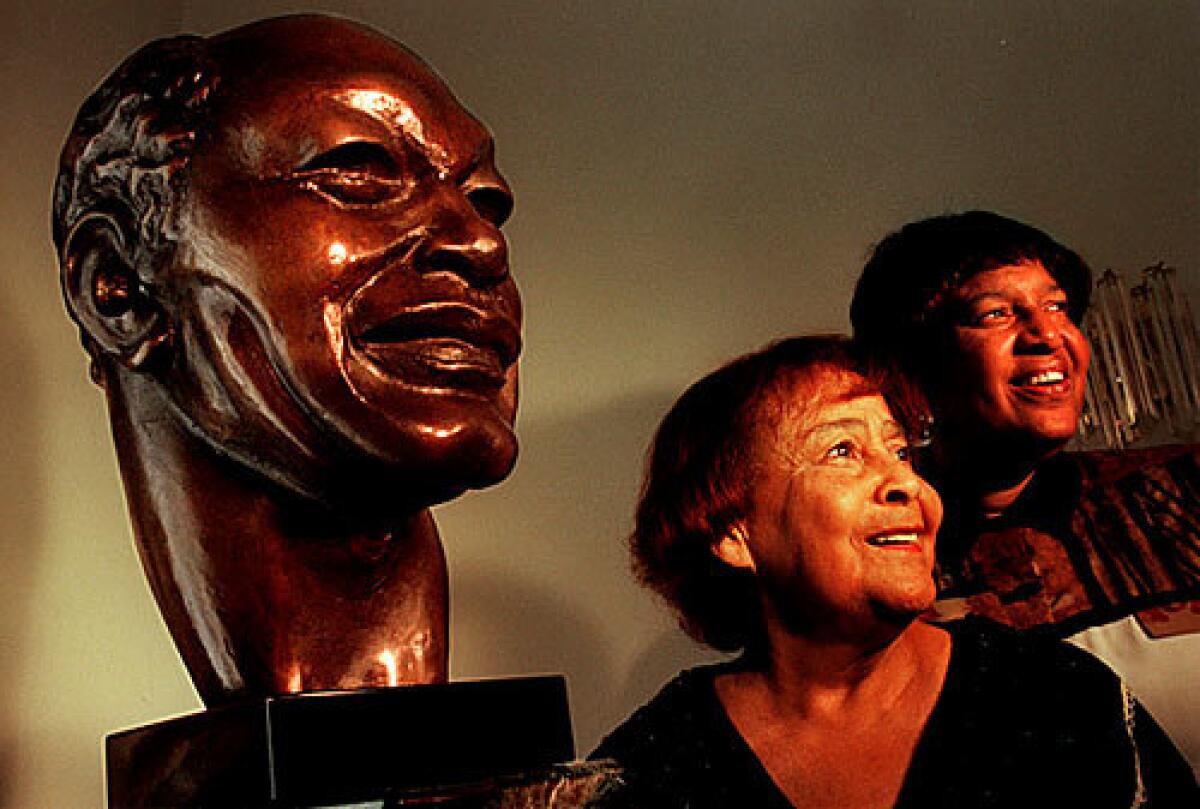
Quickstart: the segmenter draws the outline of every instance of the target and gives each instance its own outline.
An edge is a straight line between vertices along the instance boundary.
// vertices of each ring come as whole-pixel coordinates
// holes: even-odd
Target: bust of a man
[[[511,193],[494,165],[491,136],[422,60],[383,35],[347,21],[302,15],[256,23],[211,38],[183,37],[151,43],[126,61],[84,104],[64,149],[53,205],[65,300],[92,361],[93,377],[105,392],[137,546],[155,597],[201,697],[210,706],[241,696],[442,680],[446,671],[446,580],[444,556],[428,507],[505,478],[515,460],[516,361],[520,343],[520,304],[500,227],[511,209]]]

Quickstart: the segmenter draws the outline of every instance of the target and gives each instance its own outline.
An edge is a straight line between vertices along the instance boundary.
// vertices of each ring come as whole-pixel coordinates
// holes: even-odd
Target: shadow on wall
[[[439,512],[438,517],[450,560],[452,600],[452,669],[457,677],[536,672],[564,672],[568,677],[579,753],[586,755],[602,735],[683,666],[693,664],[703,652],[674,627],[671,615],[632,580],[625,540],[630,529],[647,446],[658,423],[678,392],[648,392],[565,418],[520,425],[522,454],[514,477],[495,491],[471,494]],[[456,564],[459,555],[470,564]]]
[[[465,638],[472,651],[452,646],[452,654],[457,661],[485,652],[488,668],[504,675],[565,673],[567,677],[577,735],[582,702],[590,702],[583,696],[594,693],[614,678],[611,655],[604,649],[603,626],[555,588],[518,572],[474,569],[455,577],[455,600],[464,604],[452,613],[457,635]]]
[[[664,629],[649,643],[640,647],[632,663],[628,668],[618,698],[618,703],[625,707],[612,724],[624,718],[629,712],[645,703],[683,669],[701,664],[727,660],[731,656],[699,645],[675,625]]]
[[[16,313],[20,311],[13,298],[11,285],[0,299],[0,380],[0,433],[4,442],[3,462],[0,466],[0,567],[4,582],[0,589],[0,806],[10,805],[18,736],[17,720],[21,663],[27,640],[30,607],[36,568],[42,549],[45,488],[38,449],[38,416],[40,412],[36,395],[34,342]]]

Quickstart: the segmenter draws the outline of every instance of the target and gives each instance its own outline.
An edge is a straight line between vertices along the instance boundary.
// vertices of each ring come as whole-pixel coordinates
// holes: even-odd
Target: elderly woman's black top
[[[1200,807],[1200,793],[1190,767],[1154,721],[1106,666],[1084,651],[1062,642],[1022,635],[976,618],[947,626],[954,640],[944,687],[919,740],[896,806],[906,809],[1028,807]],[[591,757],[615,759],[625,767],[626,786],[604,806],[703,809],[707,807],[791,807],[730,721],[713,690],[713,678],[737,663],[686,670],[605,739]]]

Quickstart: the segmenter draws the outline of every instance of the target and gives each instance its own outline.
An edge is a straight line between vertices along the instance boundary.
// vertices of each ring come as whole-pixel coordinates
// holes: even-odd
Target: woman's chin
[[[921,589],[903,593],[889,594],[889,597],[877,599],[874,604],[876,614],[883,620],[898,626],[906,626],[910,623],[929,611],[933,606],[936,596],[936,592],[932,586],[927,589]]]

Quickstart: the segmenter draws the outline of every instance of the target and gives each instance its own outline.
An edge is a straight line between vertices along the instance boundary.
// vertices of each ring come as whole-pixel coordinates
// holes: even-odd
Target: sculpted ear
[[[83,332],[102,354],[133,370],[141,369],[169,343],[170,329],[162,308],[141,282],[129,254],[122,230],[114,217],[107,213],[92,213],[82,219],[71,229],[64,242],[62,264],[62,284],[68,308]]]
[[[712,553],[726,564],[734,568],[755,572],[756,568],[749,546],[748,532],[744,525],[739,522],[733,526],[719,539],[713,542],[710,547]]]

